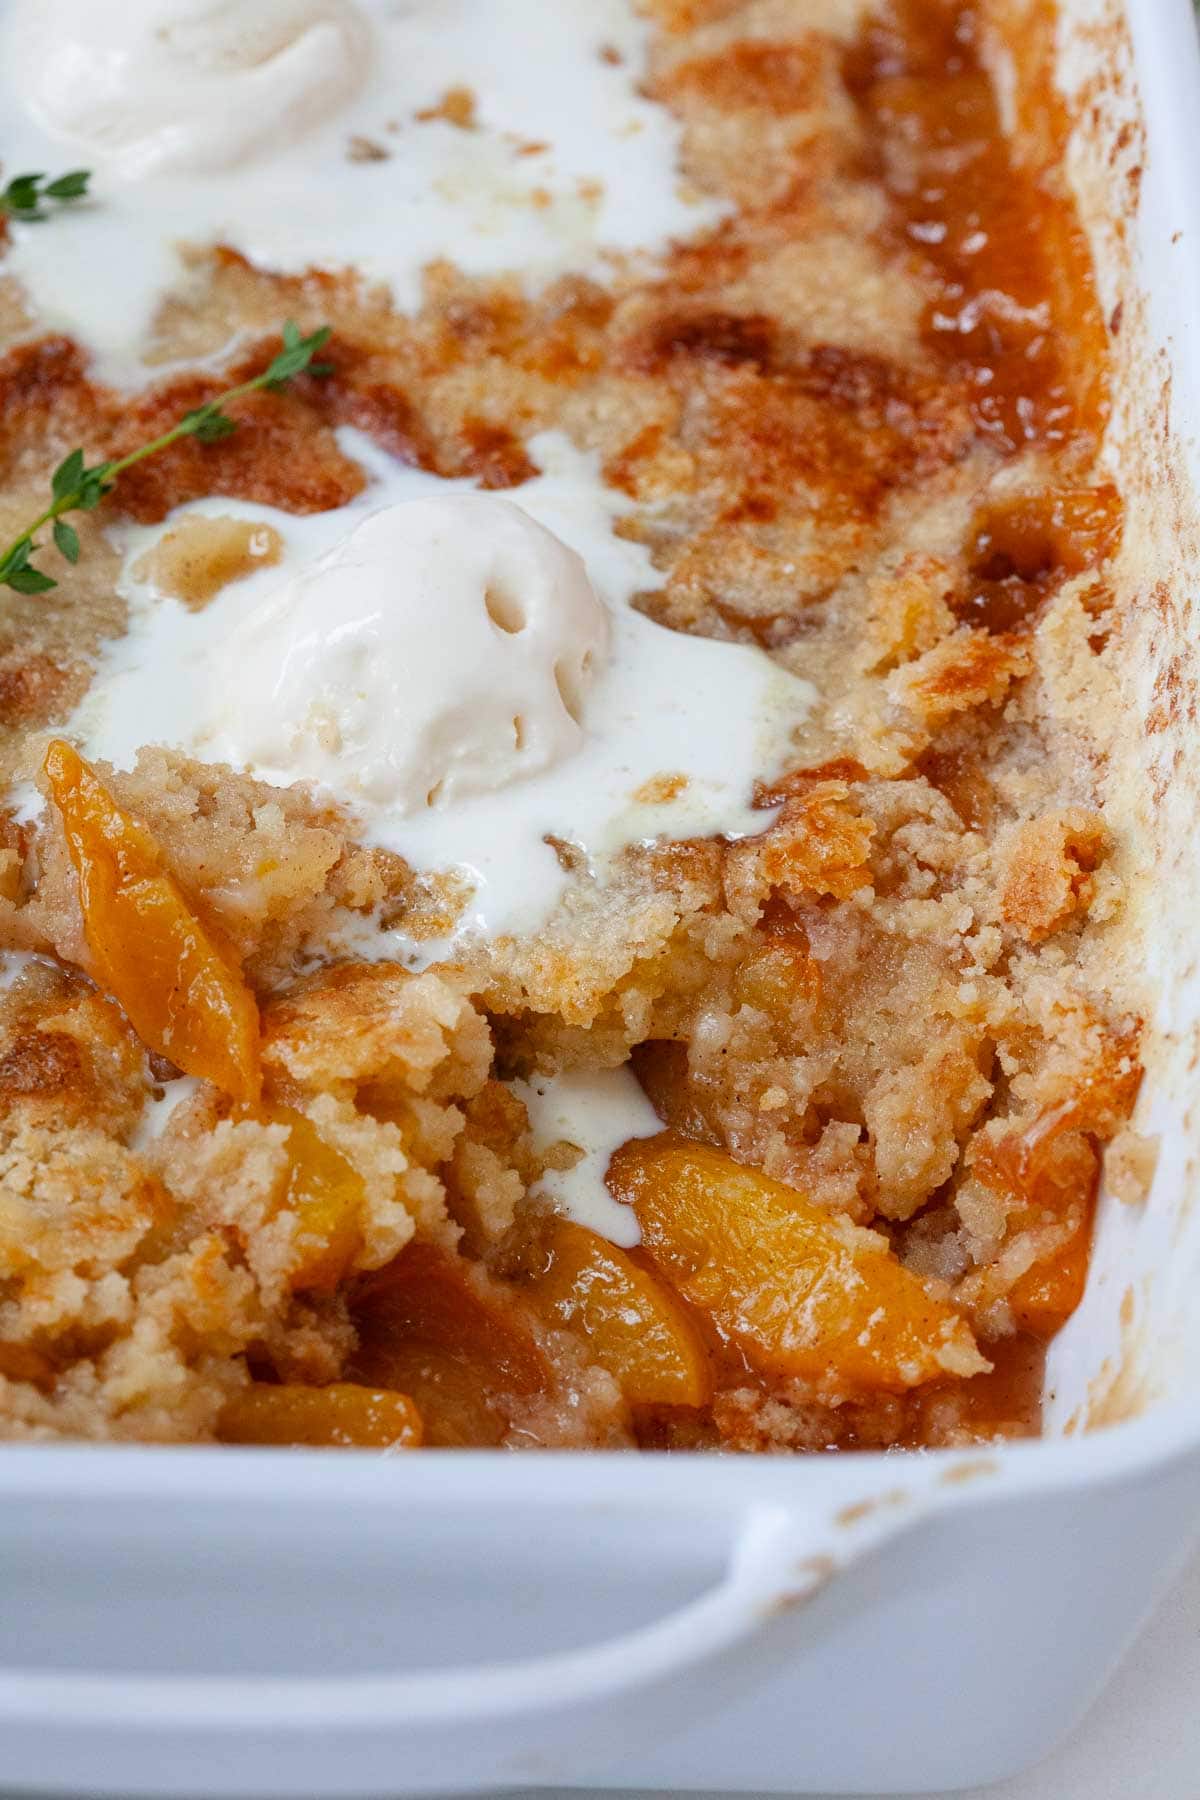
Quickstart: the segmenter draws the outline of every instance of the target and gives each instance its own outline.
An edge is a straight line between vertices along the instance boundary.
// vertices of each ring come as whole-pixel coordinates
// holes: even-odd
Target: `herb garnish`
[[[46,546],[35,541],[35,535],[45,524],[51,524],[54,544],[69,564],[76,564],[81,550],[78,534],[62,515],[75,511],[91,512],[112,489],[124,471],[186,437],[194,437],[202,443],[216,442],[236,432],[238,422],[223,410],[230,402],[258,390],[278,390],[303,370],[319,376],[330,372],[330,365],[312,361],[331,335],[331,327],[322,327],[305,337],[290,319],[282,329],[283,348],[260,374],[229,389],[202,406],[186,413],[171,429],[119,459],[102,461],[88,468],[82,448],[73,450],[59,465],[52,475],[50,504],[0,555],[0,583],[22,594],[40,594],[58,586],[55,580],[33,564],[32,557]]]
[[[52,216],[45,206],[46,201],[63,204],[85,197],[91,176],[90,170],[72,170],[48,182],[44,173],[29,173],[13,177],[0,194],[0,212],[25,223],[42,221]]]

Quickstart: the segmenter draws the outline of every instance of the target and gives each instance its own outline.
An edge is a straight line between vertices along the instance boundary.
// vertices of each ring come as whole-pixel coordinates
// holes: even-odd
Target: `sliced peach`
[[[425,1243],[413,1243],[389,1266],[365,1283],[352,1309],[360,1341],[350,1369],[356,1379],[402,1389],[413,1395],[424,1421],[426,1441],[434,1446],[498,1445],[510,1427],[513,1402],[547,1391],[552,1380],[544,1356],[519,1318],[499,1298],[474,1285],[465,1262]]]
[[[288,1130],[287,1148],[289,1166],[282,1208],[295,1212],[298,1222],[296,1241],[298,1256],[289,1279],[294,1289],[332,1291],[348,1273],[363,1242],[362,1211],[365,1200],[365,1183],[350,1161],[324,1139],[315,1124],[304,1113],[279,1103],[236,1107],[234,1117],[284,1125]]]
[[[300,1258],[291,1275],[294,1288],[333,1290],[348,1271],[362,1244],[362,1214],[366,1184],[347,1159],[323,1139],[314,1124],[303,1114],[281,1107],[271,1113],[290,1126],[288,1149],[291,1162],[285,1205],[297,1211]]]
[[[1008,1291],[1007,1298],[1017,1326],[1042,1338],[1053,1337],[1080,1304],[1086,1285],[1100,1160],[1089,1136],[1074,1128],[1074,1107],[1070,1103],[1050,1113],[1023,1132],[1014,1132],[981,1148],[975,1159],[975,1173],[1011,1201],[1007,1222],[1009,1239],[1040,1227],[1053,1227],[1050,1249],[1024,1272]]]
[[[77,875],[84,928],[98,984],[118,1000],[143,1041],[187,1073],[207,1080],[237,1099],[255,1101],[261,1089],[257,1003],[238,970],[190,908],[149,831],[121,809],[90,766],[62,739],[48,747],[44,767]]]
[[[218,1420],[218,1436],[224,1443],[321,1447],[416,1448],[422,1443],[422,1420],[413,1400],[403,1393],[342,1382],[324,1386],[252,1384],[227,1401]]]
[[[618,1199],[633,1205],[643,1231],[643,1247],[686,1299],[708,1315],[759,1369],[776,1376],[800,1376],[842,1390],[899,1392],[945,1375],[971,1375],[987,1368],[962,1317],[936,1298],[896,1258],[883,1238],[824,1210],[793,1189],[737,1162],[725,1154],[666,1132],[653,1139],[632,1141],[617,1151],[610,1165],[608,1184]]]
[[[621,1249],[580,1224],[555,1219],[547,1234],[548,1265],[532,1284],[532,1295],[551,1323],[570,1326],[584,1338],[595,1360],[612,1374],[631,1403],[702,1407],[712,1396],[711,1362],[695,1323],[662,1280]]]
[[[1035,1263],[1015,1283],[1008,1296],[1016,1325],[1040,1338],[1048,1339],[1057,1333],[1081,1303],[1086,1286],[1090,1256],[1091,1219],[1089,1215],[1067,1243],[1048,1259]]]
[[[810,1012],[820,1001],[822,990],[821,966],[812,956],[807,935],[794,920],[786,929],[772,929],[763,944],[741,963],[734,976],[733,995],[739,1004],[750,1006],[775,1018],[786,1019],[801,1007]]]

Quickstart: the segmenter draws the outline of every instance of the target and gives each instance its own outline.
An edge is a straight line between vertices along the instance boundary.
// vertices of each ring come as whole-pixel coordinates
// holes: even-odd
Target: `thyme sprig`
[[[36,533],[50,524],[53,543],[68,563],[77,564],[81,546],[77,531],[63,516],[72,512],[92,512],[115,486],[123,472],[184,438],[193,437],[206,444],[226,438],[237,430],[237,421],[224,410],[230,403],[258,390],[278,390],[303,371],[322,376],[330,372],[330,365],[313,360],[331,335],[327,325],[304,337],[290,319],[282,329],[282,348],[262,372],[184,414],[170,429],[118,459],[107,459],[88,467],[83,449],[73,449],[52,474],[50,503],[0,555],[0,583],[21,594],[38,595],[58,586],[55,579],[36,566],[33,557],[48,546],[37,541]]]
[[[86,196],[91,174],[90,170],[71,170],[49,181],[44,173],[27,173],[13,177],[0,194],[0,212],[25,223],[42,221],[50,217],[53,209],[47,209],[46,201],[59,205],[66,204]]]

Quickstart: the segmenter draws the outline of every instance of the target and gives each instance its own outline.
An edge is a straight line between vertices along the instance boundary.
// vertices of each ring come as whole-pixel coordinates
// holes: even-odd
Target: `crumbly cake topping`
[[[204,495],[309,515],[348,505],[365,481],[339,430],[351,425],[394,459],[516,500],[537,475],[536,434],[560,432],[598,465],[653,576],[632,604],[673,633],[758,649],[816,691],[781,769],[762,767],[754,835],[645,837],[599,869],[568,834],[555,838],[564,891],[536,931],[457,939],[462,879],[365,841],[353,811],[316,788],[276,785],[159,744],[96,774],[113,812],[147,835],[145,880],[247,984],[261,1021],[261,1086],[249,1102],[207,1080],[186,1094],[146,1025],[155,997],[103,991],[115,956],[81,902],[81,864],[60,802],[31,807],[27,787],[125,616],[103,512],[82,521],[83,556],[50,595],[7,595],[0,659],[0,765],[12,785],[0,841],[0,944],[35,955],[0,996],[0,1422],[8,1434],[199,1439],[253,1435],[245,1396],[269,1384],[409,1393],[431,1442],[780,1449],[966,1443],[1035,1429],[1040,1350],[1081,1296],[1102,1146],[1122,1130],[1137,1092],[1139,1019],[1112,977],[1122,893],[1091,726],[1109,694],[1121,502],[1099,462],[1106,412],[1104,334],[1060,161],[1032,163],[1005,137],[989,63],[988,8],[961,0],[650,0],[646,12],[649,101],[667,117],[708,222],[662,254],[534,284],[434,262],[410,311],[342,273],[278,273],[231,247],[192,250],[188,292],[160,312],[156,352],[189,365],[130,395],[103,385],[70,339],[35,332],[10,282],[0,365],[0,534],[17,527],[61,455],[119,453],[260,367],[281,318],[334,323],[326,375],[247,400],[232,438],[179,444],[121,479],[120,515],[149,525]],[[654,1170],[655,1233],[598,1276],[544,1197],[580,1146],[532,1133],[519,1085],[630,1067],[668,1129],[615,1196],[641,1208]],[[883,1336],[822,1313],[794,1275],[810,1258],[841,1270],[847,1295],[889,1273]],[[572,1268],[622,1297],[663,1353],[651,1367],[566,1278]],[[779,1342],[756,1301],[732,1319],[721,1295],[774,1293],[755,1257],[786,1244]],[[192,542],[189,582],[231,557],[228,531]],[[759,1225],[727,1243],[715,1221],[734,1204]],[[159,1092],[182,1094],[150,1138],[145,1108]],[[472,114],[453,102],[438,129],[469,131]]]

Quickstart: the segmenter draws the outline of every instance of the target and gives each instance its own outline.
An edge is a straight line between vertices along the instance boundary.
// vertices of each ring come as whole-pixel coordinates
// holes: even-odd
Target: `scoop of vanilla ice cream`
[[[91,0],[15,0],[8,13],[0,51],[19,69],[27,105],[45,129],[131,177],[160,172],[206,173],[241,165],[249,158],[294,139],[350,99],[362,83],[370,57],[370,28],[353,0],[122,0],[114,7]]]
[[[212,666],[207,753],[282,780],[312,779],[365,806],[407,816],[520,780],[570,756],[583,742],[582,710],[587,691],[608,650],[609,620],[578,555],[514,504],[493,496],[461,494],[396,503],[366,517],[347,539],[263,601],[226,639]]]

